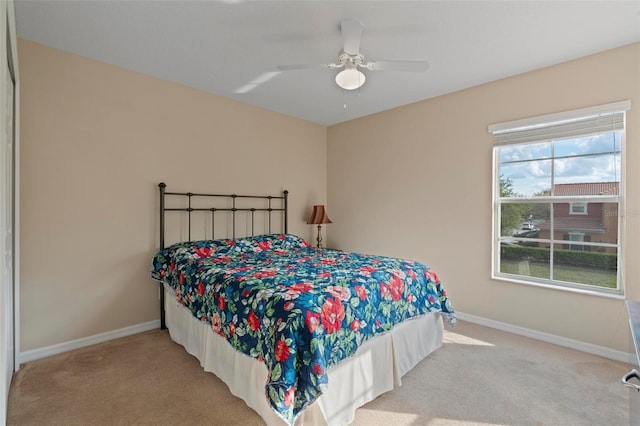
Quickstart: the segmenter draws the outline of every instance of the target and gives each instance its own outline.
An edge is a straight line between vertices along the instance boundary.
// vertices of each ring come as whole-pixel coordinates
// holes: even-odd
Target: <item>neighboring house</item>
[[[617,243],[618,238],[617,203],[598,203],[572,202],[570,203],[555,203],[554,208],[554,240],[565,240],[571,242],[556,248],[562,248],[576,250],[595,250],[616,252],[615,248],[608,249],[591,247],[580,244],[582,242]],[[560,184],[554,185],[554,194],[558,196],[619,195],[619,182],[600,182],[598,183],[586,183]],[[539,238],[546,239],[550,238],[550,232],[551,224],[549,219],[538,224],[539,230]]]

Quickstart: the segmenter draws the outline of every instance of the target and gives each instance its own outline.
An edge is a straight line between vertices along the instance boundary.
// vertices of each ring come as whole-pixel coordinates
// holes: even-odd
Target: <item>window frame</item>
[[[569,214],[572,215],[588,215],[588,202],[573,202],[569,203]],[[583,211],[577,211],[574,209],[576,206],[580,206],[584,208]]]
[[[571,250],[576,250],[583,251],[585,250],[584,246],[585,238],[586,235],[585,232],[579,231],[569,231],[568,236],[569,234],[569,244],[568,244],[571,248]],[[580,237],[579,239],[575,239],[571,237]],[[575,246],[579,246],[581,248],[572,248]]]
[[[626,112],[632,107],[629,100],[613,103],[490,125],[487,130],[494,135],[492,178],[493,191],[492,204],[492,253],[491,278],[501,280],[562,290],[616,297],[624,297],[624,272],[622,267],[624,263],[624,214],[618,213],[617,218],[618,224],[616,244],[592,243],[588,241],[578,242],[584,251],[590,249],[586,246],[603,247],[615,247],[617,255],[616,288],[601,287],[589,284],[553,280],[554,252],[563,243],[555,237],[557,230],[553,225],[555,204],[569,203],[569,214],[588,215],[588,203],[615,203],[619,212],[624,212],[624,188],[626,177],[625,169],[626,159]],[[572,196],[543,196],[500,198],[500,148],[506,146],[532,144],[547,141],[556,141],[569,138],[561,135],[554,137],[553,130],[537,140],[535,134],[540,128],[544,134],[545,128],[551,123],[560,123],[598,115],[613,115],[622,114],[622,127],[611,131],[621,130],[620,151],[620,171],[617,195]],[[526,241],[549,243],[550,250],[549,266],[550,270],[548,279],[513,273],[500,272],[502,243],[511,239],[502,236],[500,221],[502,205],[511,203],[544,203],[550,206],[551,227],[548,239],[531,238]],[[533,129],[534,138],[521,142],[507,142],[503,139],[498,142],[496,135],[503,135],[517,129]],[[573,212],[573,203],[584,205],[584,212]],[[576,138],[594,133],[578,133],[571,136]],[[596,133],[606,133],[605,129]]]

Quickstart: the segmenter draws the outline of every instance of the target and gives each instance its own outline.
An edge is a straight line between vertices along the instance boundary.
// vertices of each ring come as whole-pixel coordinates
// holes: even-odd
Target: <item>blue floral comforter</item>
[[[210,240],[175,244],[158,252],[154,257],[151,274],[154,279],[172,287],[178,302],[188,308],[195,317],[210,324],[214,332],[225,338],[236,349],[265,363],[269,373],[265,391],[269,402],[278,415],[291,425],[305,407],[319,397],[327,380],[326,369],[353,355],[362,343],[378,334],[389,331],[399,322],[434,311],[441,312],[450,323],[455,323],[455,313],[436,274],[424,265],[413,261],[314,248],[307,241],[292,235],[274,234],[231,240]]]

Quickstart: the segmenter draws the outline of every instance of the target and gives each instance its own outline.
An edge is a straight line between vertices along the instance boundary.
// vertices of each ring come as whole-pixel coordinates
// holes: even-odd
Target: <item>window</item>
[[[570,203],[570,210],[569,214],[576,215],[584,215],[588,214],[587,211],[587,203],[577,202],[572,202],[574,203]]]
[[[585,241],[586,236],[585,233],[572,231],[573,232],[570,232],[568,236],[570,241],[575,242],[581,242]],[[569,247],[570,250],[585,250],[584,245],[580,244],[571,244]]]
[[[528,283],[620,294],[622,289],[618,267],[622,246],[620,239],[621,222],[619,212],[623,197],[624,118],[631,102],[626,101],[489,126],[494,138],[494,226],[493,277]]]

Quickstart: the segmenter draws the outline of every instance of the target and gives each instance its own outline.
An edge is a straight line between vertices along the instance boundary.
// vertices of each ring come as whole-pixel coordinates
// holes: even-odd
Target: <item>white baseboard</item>
[[[636,354],[620,351],[605,347],[584,342],[530,329],[472,315],[463,313],[456,311],[457,318],[461,320],[523,336],[553,344],[577,350],[617,361],[634,365],[638,364]]]
[[[20,364],[36,360],[42,358],[85,347],[131,335],[155,329],[160,328],[160,319],[148,322],[123,328],[91,336],[46,347],[21,352],[18,362]]]
[[[637,365],[637,358],[635,353],[629,353],[608,348],[526,328],[461,312],[456,312],[456,316],[461,320],[496,329],[557,345],[577,350],[632,365]],[[160,327],[160,320],[156,320],[128,327],[42,348],[21,352],[19,362],[20,364],[80,348],[155,329]]]

